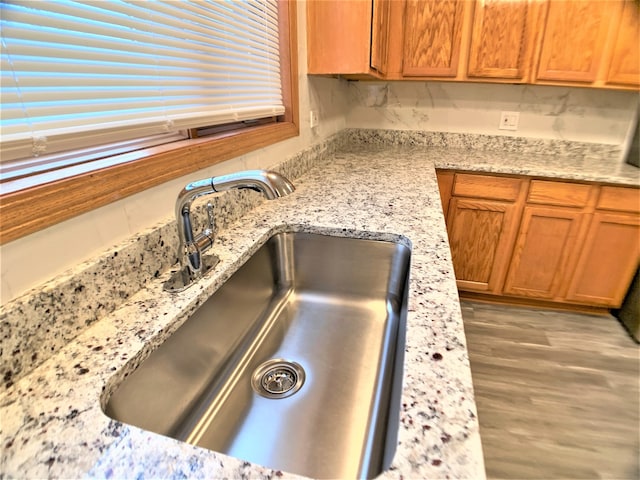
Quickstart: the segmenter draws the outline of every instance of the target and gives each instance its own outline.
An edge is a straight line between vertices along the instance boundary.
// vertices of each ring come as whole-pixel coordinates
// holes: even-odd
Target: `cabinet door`
[[[508,294],[541,299],[553,299],[558,293],[566,274],[566,270],[570,254],[574,251],[578,244],[580,228],[584,216],[581,209],[543,206],[527,206],[524,210],[523,217],[510,266],[505,282],[504,293]]]
[[[449,206],[454,179],[454,172],[450,171],[437,171],[437,177],[438,185],[442,206],[445,219],[447,218]]]
[[[447,220],[447,227],[452,257],[458,288],[462,290],[497,293],[500,288],[515,233],[517,204],[492,200],[459,198],[453,197],[450,202]]]
[[[308,52],[307,56],[308,74],[367,74],[370,70],[371,24],[372,20],[372,2],[363,1],[324,0],[307,0],[307,40]]]
[[[534,29],[534,16],[530,2],[525,0],[506,2],[502,0],[477,0],[475,7],[472,36],[469,54],[468,71],[468,77],[495,78],[500,78],[524,80],[528,73],[530,55],[531,57]]]
[[[614,35],[613,50],[611,56],[611,60],[606,83],[638,86],[640,85],[640,4],[633,0],[625,0],[621,20],[618,28]]]
[[[547,18],[542,43],[537,78],[544,80],[590,82],[596,80],[599,65],[602,59],[603,49],[609,28],[611,11],[611,2],[604,0],[550,0]]]
[[[373,0],[372,30],[371,33],[371,67],[375,69],[382,74],[385,74],[387,70],[389,26],[390,16],[390,0]]]
[[[404,76],[432,76],[455,77],[457,73],[462,33],[463,16],[470,3],[463,0],[406,0],[404,19],[404,30],[403,65],[402,72]]]
[[[568,300],[583,303],[613,307],[619,307],[635,272],[640,258],[640,216],[636,214],[612,213],[597,212],[594,215],[588,230],[585,243],[577,264],[567,295]]]

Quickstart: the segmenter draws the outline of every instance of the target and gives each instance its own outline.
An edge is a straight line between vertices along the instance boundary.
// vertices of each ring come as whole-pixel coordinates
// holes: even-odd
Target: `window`
[[[295,2],[264,0],[233,0],[208,2],[30,1],[3,2],[2,83],[2,195],[0,199],[1,238],[3,243],[101,205],[240,154],[297,135],[297,96],[295,50]]]

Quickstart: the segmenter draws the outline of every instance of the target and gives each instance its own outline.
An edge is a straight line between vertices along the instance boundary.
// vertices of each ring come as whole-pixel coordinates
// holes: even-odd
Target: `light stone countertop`
[[[538,155],[522,153],[501,154],[489,151],[461,151],[449,149],[430,149],[428,155],[432,160],[435,167],[439,169],[450,169],[481,172],[520,175],[581,182],[595,182],[623,186],[640,186],[640,169],[631,165],[621,162],[606,161],[596,157],[585,157],[567,158],[562,156]]]
[[[156,346],[161,343],[271,235],[279,231],[305,231],[366,238],[392,239],[401,236],[412,245],[408,320],[400,427],[397,450],[390,470],[382,474],[382,478],[442,478],[481,479],[485,477],[480,439],[464,332],[434,167],[552,177],[638,186],[640,177],[634,167],[585,160],[418,147],[360,146],[340,152],[295,181],[295,194],[270,202],[265,202],[220,232],[213,250],[222,259],[216,270],[190,289],[176,296],[161,291],[163,276],[129,299],[126,304],[83,331],[80,335],[0,396],[0,427],[1,439],[0,478],[78,478],[294,478],[286,472],[278,472],[112,421],[101,412],[100,400]]]

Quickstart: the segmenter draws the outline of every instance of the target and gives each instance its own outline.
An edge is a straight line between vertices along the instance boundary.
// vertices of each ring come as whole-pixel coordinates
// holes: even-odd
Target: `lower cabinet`
[[[451,171],[442,171],[437,173],[437,179],[443,211],[445,219],[447,218],[449,205],[451,197],[452,190],[455,174]]]
[[[539,180],[522,177],[494,176],[445,171],[438,173],[451,251],[458,287],[462,291],[482,293],[529,300],[612,308],[620,306],[640,261],[640,189]]]
[[[571,254],[575,251],[578,244],[580,230],[584,217],[581,210],[565,207],[525,206],[516,244],[503,290],[505,294],[549,300],[557,299],[567,273],[567,268]]]
[[[446,219],[453,264],[459,289],[478,292],[498,293],[501,289],[515,236],[521,210],[518,206],[518,200],[522,194],[522,180],[513,177],[457,173],[452,178],[438,181],[440,190],[450,188],[450,194],[441,195],[443,199],[450,197]]]
[[[630,284],[637,268],[640,255],[640,216],[627,213],[610,213],[596,212],[593,216],[575,271],[570,283],[566,298],[571,301],[582,303],[612,307],[619,307]]]
[[[450,201],[448,216],[448,234],[452,257],[458,288],[465,290],[483,292],[498,292],[502,275],[508,261],[509,248],[514,232],[516,208],[515,204],[502,201],[479,199],[454,198]]]

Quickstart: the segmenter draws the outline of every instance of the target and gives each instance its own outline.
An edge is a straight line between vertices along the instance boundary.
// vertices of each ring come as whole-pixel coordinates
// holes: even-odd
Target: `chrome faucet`
[[[257,170],[248,170],[192,182],[185,186],[178,196],[175,207],[180,246],[178,252],[180,259],[181,269],[172,276],[164,285],[165,289],[175,292],[184,290],[216,264],[217,258],[213,264],[204,264],[202,254],[213,245],[214,237],[214,226],[213,209],[210,202],[207,207],[209,226],[201,233],[194,235],[190,210],[192,202],[199,197],[213,193],[236,189],[251,189],[262,193],[269,200],[278,198],[292,193],[295,189],[291,182],[281,175],[273,171]]]

